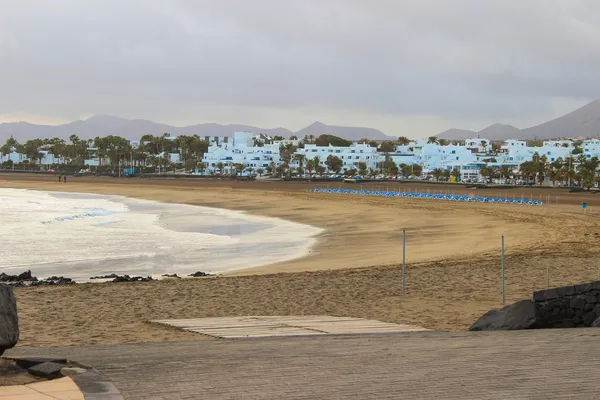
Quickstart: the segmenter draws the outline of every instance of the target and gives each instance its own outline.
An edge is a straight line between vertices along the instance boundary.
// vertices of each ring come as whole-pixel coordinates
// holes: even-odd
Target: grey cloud
[[[463,120],[498,120],[543,115],[551,110],[553,98],[593,99],[598,92],[600,79],[600,5],[597,1],[573,0],[403,0],[312,0],[294,1],[272,0],[127,0],[71,0],[39,1],[3,0],[0,22],[0,114],[29,114],[56,115],[66,118],[99,112],[153,118],[196,113],[201,120],[212,120],[200,110],[211,105],[274,108],[294,110],[307,105],[367,113],[406,116],[426,115]],[[230,122],[242,122],[235,115],[231,115]],[[271,125],[284,125],[286,121],[273,121]]]

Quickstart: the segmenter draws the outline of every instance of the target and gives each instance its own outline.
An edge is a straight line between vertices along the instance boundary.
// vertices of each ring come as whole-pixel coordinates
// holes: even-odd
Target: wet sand
[[[72,287],[17,289],[22,329],[21,346],[63,345],[81,343],[112,343],[195,339],[199,336],[149,324],[147,320],[156,319],[243,315],[291,315],[322,314],[357,317],[420,325],[432,329],[463,330],[488,308],[500,306],[499,254],[500,236],[506,235],[507,265],[507,301],[527,297],[532,290],[546,287],[546,269],[551,267],[551,283],[555,285],[597,279],[599,269],[594,263],[599,242],[595,195],[555,189],[531,189],[530,197],[538,192],[559,198],[559,205],[540,207],[450,202],[305,193],[310,184],[281,182],[244,182],[153,179],[71,178],[67,184],[58,184],[52,176],[28,176],[0,175],[0,187],[115,194],[154,200],[235,209],[312,225],[325,229],[311,255],[302,259],[235,272],[232,276],[129,284],[89,284]],[[408,296],[400,297],[401,234],[407,229]],[[428,190],[471,191],[457,186],[427,185]],[[580,201],[587,201],[591,206],[586,216],[581,212]]]

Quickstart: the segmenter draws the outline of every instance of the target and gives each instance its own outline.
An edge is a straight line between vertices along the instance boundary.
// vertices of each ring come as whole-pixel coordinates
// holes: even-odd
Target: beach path
[[[62,347],[10,350],[9,355],[60,355],[94,367],[108,376],[126,399],[162,399],[203,398],[218,400],[247,398],[252,399],[431,399],[435,398],[454,399],[476,398],[481,399],[597,399],[597,372],[600,365],[600,348],[597,344],[599,333],[593,328],[571,330],[538,330],[530,331],[462,333],[426,332],[374,335],[332,335],[160,343]]]

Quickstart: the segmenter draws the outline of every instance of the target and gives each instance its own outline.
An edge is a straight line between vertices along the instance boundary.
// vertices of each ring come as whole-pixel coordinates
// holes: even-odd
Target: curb
[[[123,397],[111,381],[105,376],[94,368],[90,368],[85,372],[79,375],[71,376],[71,378],[77,385],[83,394],[86,400],[123,400]]]

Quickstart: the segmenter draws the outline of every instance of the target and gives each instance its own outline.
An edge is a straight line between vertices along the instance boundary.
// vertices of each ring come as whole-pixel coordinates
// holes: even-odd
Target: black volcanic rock
[[[187,276],[194,277],[201,277],[210,276],[212,275],[201,271],[198,271],[194,273]]]

